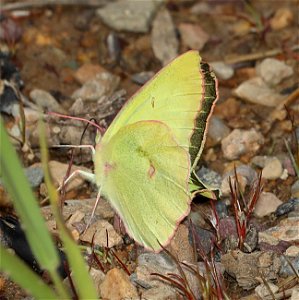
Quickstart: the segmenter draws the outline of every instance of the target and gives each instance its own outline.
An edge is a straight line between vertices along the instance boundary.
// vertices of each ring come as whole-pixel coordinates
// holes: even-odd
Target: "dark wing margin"
[[[192,170],[196,167],[202,153],[205,143],[209,119],[213,111],[213,108],[217,100],[218,94],[217,90],[218,86],[217,80],[215,74],[210,70],[210,66],[204,62],[200,62],[200,70],[202,75],[203,81],[202,85],[203,89],[201,108],[195,120],[195,127],[190,141],[191,141],[189,150],[191,162]]]

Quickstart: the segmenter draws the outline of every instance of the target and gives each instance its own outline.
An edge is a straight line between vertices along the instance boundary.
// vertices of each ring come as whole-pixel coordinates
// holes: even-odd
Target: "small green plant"
[[[260,173],[258,178],[255,183],[251,187],[250,194],[247,200],[245,198],[240,188],[240,183],[239,185],[236,169],[234,170],[235,176],[234,182],[230,177],[229,180],[230,191],[232,202],[234,215],[237,228],[237,232],[239,239],[239,248],[243,250],[244,243],[248,229],[249,221],[259,198],[261,192],[263,188],[261,183],[261,179],[262,173]]]
[[[48,271],[54,288],[48,285],[17,257],[12,254],[3,247],[0,248],[1,253],[0,270],[5,273],[14,281],[31,294],[37,299],[71,299],[69,292],[63,284],[57,270],[60,262],[56,247],[47,228],[39,208],[38,203],[33,194],[29,184],[24,174],[21,164],[5,130],[2,120],[0,118],[0,136],[1,140],[0,147],[0,173],[1,179],[7,191],[11,197],[16,211],[19,217],[27,239],[34,255],[41,268]],[[53,214],[56,220],[60,235],[67,258],[72,277],[79,299],[97,299],[98,297],[92,282],[88,273],[88,269],[84,261],[79,248],[75,243],[65,227],[59,211],[58,202],[58,197],[55,189],[51,182],[49,172],[47,165],[47,150],[45,136],[42,123],[41,144],[42,158],[45,176],[45,180],[48,187]]]
[[[299,178],[299,151],[298,138],[297,136],[295,122],[294,117],[291,113],[290,109],[285,106],[285,108],[287,112],[287,119],[291,122],[292,130],[291,140],[290,143],[285,139],[284,138],[285,145],[286,147],[296,174],[297,178]]]

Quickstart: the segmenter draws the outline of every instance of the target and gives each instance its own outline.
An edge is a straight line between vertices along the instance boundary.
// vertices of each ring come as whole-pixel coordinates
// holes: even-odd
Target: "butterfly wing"
[[[140,121],[123,127],[106,143],[101,144],[97,150],[99,154],[95,159],[95,172],[97,180],[101,186],[101,191],[110,202],[122,219],[129,235],[136,241],[144,246],[157,252],[161,249],[161,245],[166,245],[173,235],[178,224],[189,212],[190,197],[188,183],[190,168],[190,161],[188,152],[179,146],[169,127],[161,122],[153,121]]]
[[[159,72],[125,104],[105,133],[103,140],[105,142],[109,141],[123,126],[144,120],[154,120],[162,122],[170,128],[179,145],[189,151],[190,155],[192,168],[194,168],[200,156],[204,144],[207,121],[216,98],[216,83],[214,74],[209,69],[208,65],[202,62],[198,51],[193,50],[185,53],[171,62]]]

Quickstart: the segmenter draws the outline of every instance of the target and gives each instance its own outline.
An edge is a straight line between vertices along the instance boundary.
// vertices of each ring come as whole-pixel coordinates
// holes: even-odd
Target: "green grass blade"
[[[31,248],[35,257],[42,268],[49,270],[56,271],[59,261],[57,251],[52,240],[40,211],[39,207],[28,182],[16,153],[10,142],[1,118],[0,119],[0,170],[1,178],[5,187],[12,199],[16,210],[21,220],[21,223]]]
[[[98,299],[97,293],[94,286],[89,274],[87,266],[81,254],[80,248],[78,246],[74,241],[71,235],[65,225],[60,213],[59,208],[59,204],[57,192],[50,178],[50,175],[48,167],[48,157],[47,146],[46,142],[45,135],[44,123],[40,120],[40,137],[41,153],[42,161],[45,177],[45,182],[47,186],[48,191],[53,213],[58,226],[59,234],[64,246],[64,252],[66,253],[70,269],[72,273],[72,278],[77,292],[80,299]]]
[[[22,261],[16,256],[10,253],[5,248],[0,245],[0,251],[1,255],[0,264],[0,270],[5,273],[14,281],[31,294],[34,298],[39,299],[59,299],[52,289],[44,283],[40,277],[36,274]]]

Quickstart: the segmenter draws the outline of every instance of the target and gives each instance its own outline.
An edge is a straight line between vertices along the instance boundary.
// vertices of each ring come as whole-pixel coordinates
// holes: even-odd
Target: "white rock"
[[[222,139],[226,137],[230,132],[230,130],[228,126],[227,127],[223,120],[216,116],[211,116],[208,129],[208,133],[207,134],[210,139],[211,137],[212,146],[213,146],[220,143]]]
[[[202,2],[194,4],[190,10],[191,13],[197,15],[206,14],[210,14],[212,10],[210,5],[208,3],[204,2]]]
[[[52,160],[53,161],[49,161],[48,166],[49,164],[49,169],[55,184],[58,186],[62,184],[64,177],[66,176],[69,165],[67,164]],[[85,181],[82,177],[78,176],[77,176],[66,185],[66,191],[69,191],[73,189],[77,189],[81,187],[84,183]],[[92,172],[89,169],[84,167],[72,165],[70,172],[70,174],[77,170],[83,170],[81,171]],[[40,162],[36,164],[32,166],[40,166]]]
[[[222,140],[221,144],[224,157],[230,160],[238,159],[242,155],[248,153],[252,153],[252,154],[256,153],[264,142],[264,138],[261,133],[260,133],[254,129],[247,130],[234,129],[231,133]]]
[[[262,168],[262,178],[272,180],[280,178],[283,174],[284,169],[283,168],[282,164],[278,158],[274,156],[255,156],[251,161],[253,164],[261,168]]]
[[[144,33],[148,32],[150,27],[151,21],[157,9],[162,1],[152,0],[142,1],[128,0],[124,1],[120,0],[119,1],[111,2],[104,7],[97,10],[96,13],[106,25],[118,31],[122,31],[139,32]]]
[[[236,96],[249,102],[266,106],[271,107],[275,107],[280,104],[284,97],[273,90],[264,82],[262,78],[258,77],[254,77],[240,84],[233,92]]]
[[[211,66],[217,77],[218,78],[224,80],[230,79],[234,74],[234,70],[230,65],[226,64],[225,63],[221,61],[216,61],[218,62],[214,62],[210,63]]]
[[[236,171],[240,190],[244,193],[246,186],[252,185],[253,183],[257,178],[257,174],[255,170],[249,166],[247,165],[241,165],[236,168]],[[230,171],[223,174],[223,177],[221,185],[221,195],[225,196],[229,196],[230,194],[230,190],[229,179],[230,177],[233,185],[234,187],[235,178],[235,174],[234,169]]]
[[[100,294],[100,286],[104,280],[105,278],[105,274],[100,270],[93,268],[91,268],[89,272],[89,273],[91,277],[98,294]]]
[[[196,25],[188,23],[182,23],[180,24],[179,25],[179,29],[181,36],[181,38],[184,44],[185,45],[192,49],[201,50],[207,42],[209,39],[209,35],[198,25]]]
[[[268,85],[273,86],[271,85],[276,85],[282,81],[284,79],[292,75],[293,75],[293,70],[292,68],[281,61],[273,58],[266,58],[258,65],[256,69],[257,73]]]
[[[276,211],[277,207],[283,203],[281,200],[276,197],[273,193],[267,192],[262,192],[256,204],[254,211],[254,215],[261,218],[270,214]]]
[[[274,157],[272,158],[267,160],[265,165],[262,171],[262,177],[266,179],[272,180],[280,178],[283,172],[283,168],[281,163],[278,158]]]
[[[291,299],[289,300],[298,300],[299,298],[299,287],[294,287],[294,289],[292,291]]]
[[[177,39],[175,27],[170,14],[166,9],[161,9],[157,14],[153,23],[151,35],[152,46],[155,56],[165,65],[168,63],[178,55],[178,51],[179,43]]]
[[[37,111],[33,109],[29,108],[25,107],[27,108],[24,108],[24,112],[26,121],[26,125],[30,124],[29,125],[37,123],[37,122],[42,115]]]
[[[53,111],[56,112],[65,113],[65,111],[61,106],[51,94],[43,90],[39,89],[35,89],[30,92],[30,97],[36,104],[45,109],[49,111]]]
[[[119,77],[114,75],[109,72],[105,71],[101,72],[103,73],[98,73],[94,78],[88,81],[80,88],[73,93],[72,96],[73,99],[81,98],[83,100],[98,101],[101,97],[106,96],[111,96],[118,86],[120,81]]]
[[[290,246],[290,247],[286,249],[285,254],[287,256],[295,257],[299,256],[299,247],[294,245]]]
[[[91,242],[94,236],[94,243],[95,245],[99,245],[101,247],[106,247],[107,245],[107,236],[108,238],[108,247],[113,247],[119,245],[123,243],[123,241],[120,235],[116,232],[114,228],[108,221],[104,220],[99,220],[89,226],[85,233],[84,233],[79,237],[82,241],[91,243]]]
[[[264,284],[262,284],[256,287],[255,290],[255,291],[258,295],[260,297],[263,299],[267,296],[271,295],[269,289],[269,287],[273,294],[275,294],[279,289],[279,287],[275,285],[270,282],[267,282],[268,287]]]

